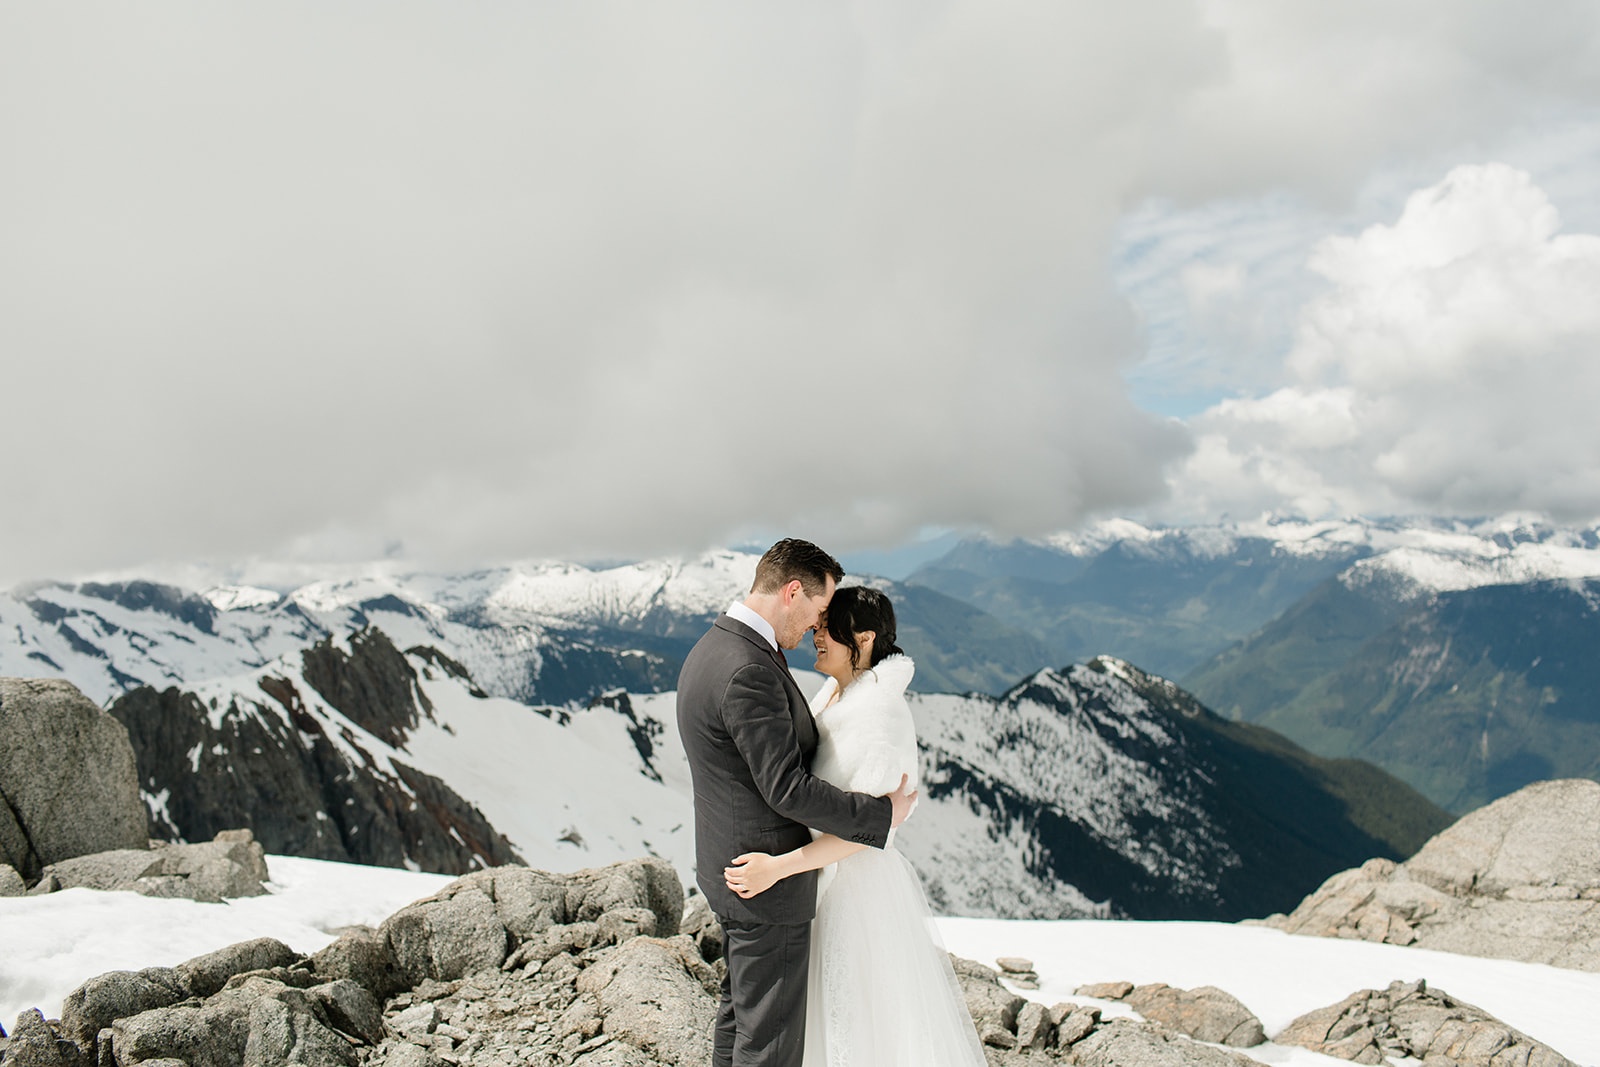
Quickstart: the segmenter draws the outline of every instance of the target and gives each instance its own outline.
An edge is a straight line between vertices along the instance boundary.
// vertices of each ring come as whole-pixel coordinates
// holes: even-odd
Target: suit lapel
[[[769,652],[778,667],[786,685],[791,713],[802,752],[807,759],[808,763],[816,748],[818,739],[814,720],[809,711],[808,703],[789,669],[788,665],[781,652],[776,651],[767,646]]]
[[[745,624],[727,615],[718,616],[714,624],[749,641],[768,656],[784,680],[789,700],[789,708],[801,750],[808,763],[817,746],[817,733],[814,720],[809,711],[808,703],[789,670],[788,665],[781,652],[775,649],[759,634]]]

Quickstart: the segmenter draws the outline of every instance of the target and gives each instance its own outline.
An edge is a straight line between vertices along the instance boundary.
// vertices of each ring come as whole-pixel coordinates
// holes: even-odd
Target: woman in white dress
[[[744,854],[724,871],[729,888],[742,897],[756,896],[784,877],[822,867],[811,944],[804,1064],[812,1067],[982,1067],[986,1061],[947,954],[941,944],[915,870],[892,842],[881,851],[814,831],[812,844],[783,855]],[[845,790],[886,796],[908,774],[914,788],[919,771],[915,731],[904,694],[915,667],[895,644],[896,626],[892,604],[882,592],[861,586],[837,590],[815,635],[816,669],[829,677],[810,705],[820,735],[811,773]]]

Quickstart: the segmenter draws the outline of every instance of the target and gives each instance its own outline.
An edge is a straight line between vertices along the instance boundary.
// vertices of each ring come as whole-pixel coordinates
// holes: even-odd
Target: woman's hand
[[[747,853],[734,858],[733,865],[724,869],[726,885],[738,896],[747,899],[763,892],[786,876],[779,858],[763,853]]]

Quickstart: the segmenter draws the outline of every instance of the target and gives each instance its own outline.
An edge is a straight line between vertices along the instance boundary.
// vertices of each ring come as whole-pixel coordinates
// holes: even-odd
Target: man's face
[[[783,625],[776,634],[780,648],[791,649],[798,647],[805,635],[817,627],[835,591],[835,584],[831,576],[825,576],[825,584],[822,593],[816,596],[808,596],[803,587],[795,588],[789,598],[787,619]]]

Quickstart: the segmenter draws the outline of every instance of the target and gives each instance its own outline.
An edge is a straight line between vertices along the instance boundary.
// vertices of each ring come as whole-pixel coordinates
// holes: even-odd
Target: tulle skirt
[[[893,846],[884,850],[866,849],[845,858],[823,879],[812,929],[804,1067],[984,1067],[985,1057],[914,868]]]

